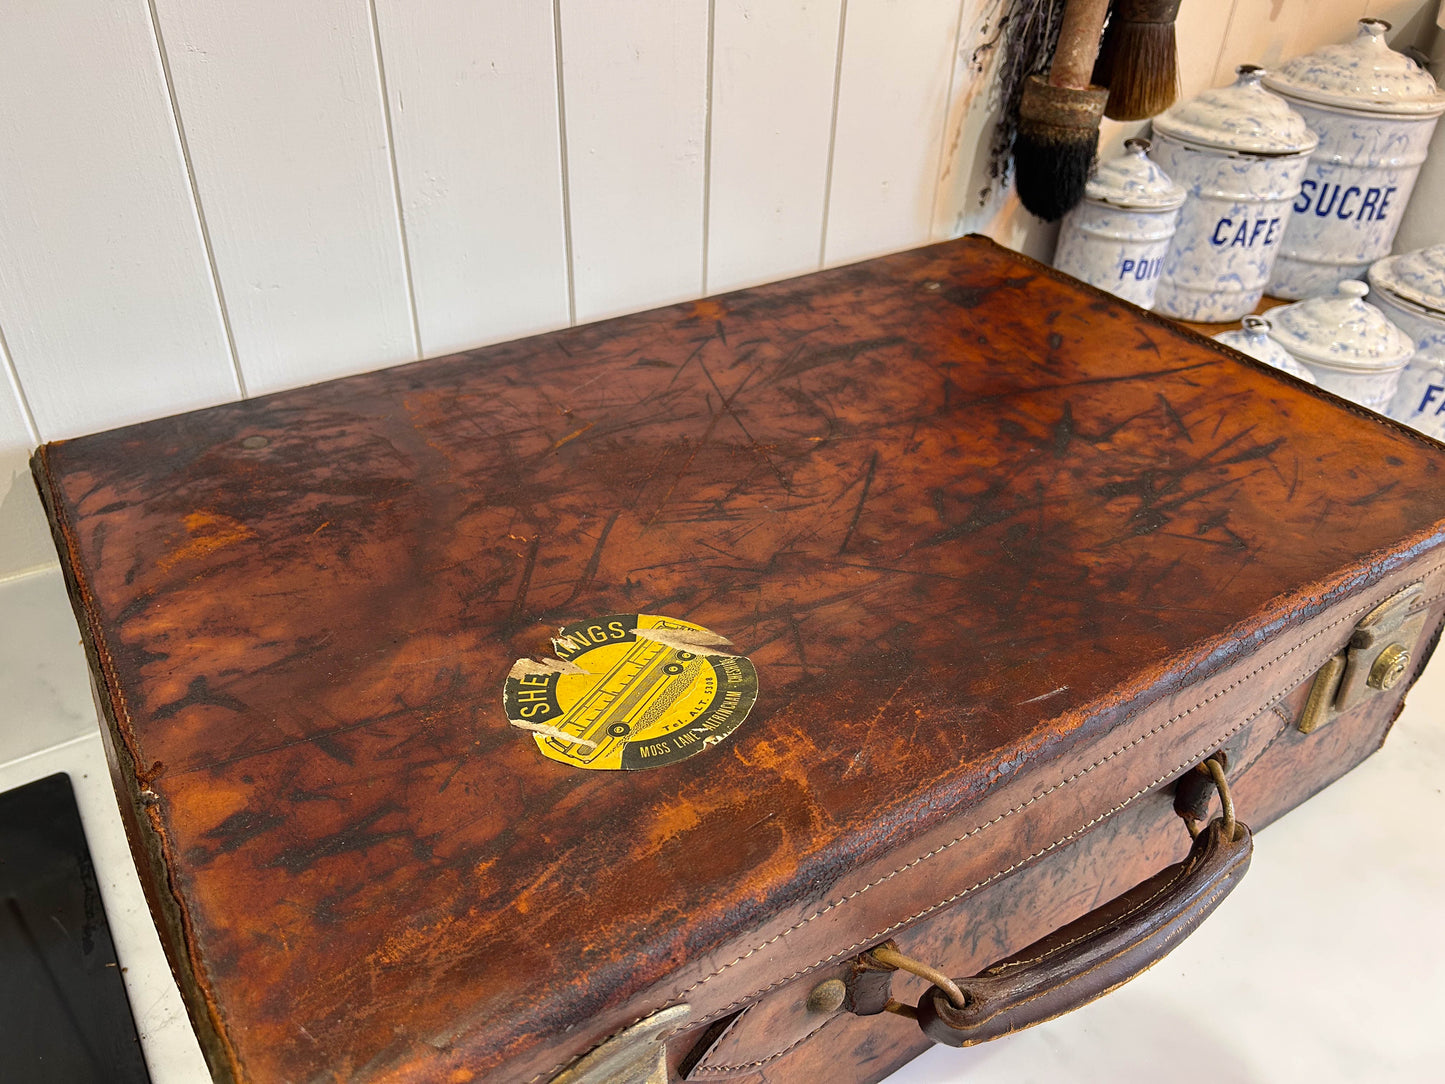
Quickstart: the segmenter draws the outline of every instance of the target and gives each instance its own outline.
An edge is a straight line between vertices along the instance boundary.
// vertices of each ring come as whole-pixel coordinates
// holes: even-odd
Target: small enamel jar
[[[1394,395],[1399,377],[1415,350],[1412,338],[1389,321],[1379,309],[1363,300],[1369,288],[1359,280],[1346,280],[1338,284],[1334,293],[1271,310],[1271,337],[1286,348],[1293,357],[1311,371],[1320,387],[1383,414]]]
[[[1370,299],[1415,342],[1415,354],[1400,377],[1397,390],[1387,412],[1391,416],[1435,438],[1445,440],[1445,244],[1379,261],[1369,269]]]
[[[1146,309],[1152,305],[1164,258],[1176,228],[1186,192],[1148,158],[1149,140],[1131,139],[1124,143],[1125,153],[1098,166],[1087,184],[1085,200],[1064,217],[1054,260],[1055,268]]]
[[[1239,67],[1237,82],[1177,105],[1154,119],[1152,157],[1168,176],[1184,186],[1188,194],[1174,238],[1165,257],[1155,297],[1154,311],[1190,321],[1224,322],[1237,320],[1255,308],[1269,279],[1309,157],[1318,141],[1299,114],[1261,85],[1263,69],[1249,65]]]
[[[1305,299],[1328,291],[1342,280],[1361,277],[1372,263],[1390,251],[1445,100],[1432,77],[1404,55],[1390,49],[1384,37],[1390,23],[1363,18],[1357,37],[1347,44],[1329,46],[1290,61],[1264,78],[1264,86],[1284,97],[1321,139],[1309,162],[1268,288],[1273,296]]]
[[[1241,328],[1214,335],[1214,339],[1239,351],[1312,385],[1317,383],[1312,373],[1293,358],[1290,352],[1270,338],[1271,322],[1263,316],[1247,315],[1241,320]]]

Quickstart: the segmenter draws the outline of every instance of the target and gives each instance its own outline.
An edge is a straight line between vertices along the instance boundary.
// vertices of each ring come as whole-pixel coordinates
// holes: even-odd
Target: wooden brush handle
[[[1049,81],[1054,87],[1082,89],[1089,87],[1099,48],[1104,24],[1110,0],[1069,0],[1065,7],[1056,51],[1050,68]]]

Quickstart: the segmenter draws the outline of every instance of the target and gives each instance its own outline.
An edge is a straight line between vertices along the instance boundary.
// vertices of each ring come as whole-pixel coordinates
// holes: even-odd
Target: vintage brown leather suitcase
[[[215,1077],[229,1081],[877,1081],[935,1040],[968,1044],[1045,1019],[1111,988],[1173,946],[1244,873],[1250,834],[1374,751],[1439,633],[1445,596],[1445,483],[1440,445],[974,237],[728,295],[44,446],[34,461],[87,645],[136,859]],[[1235,816],[1211,798],[1221,778]]]

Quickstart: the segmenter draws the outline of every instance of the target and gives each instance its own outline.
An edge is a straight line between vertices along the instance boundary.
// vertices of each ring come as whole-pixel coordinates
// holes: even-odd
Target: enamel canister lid
[[[1445,243],[1401,255],[1387,257],[1378,261],[1371,266],[1368,273],[1369,282],[1373,287],[1445,315]]]
[[[1345,280],[1338,285],[1334,294],[1313,298],[1272,310],[1270,335],[1297,358],[1335,368],[1366,372],[1397,369],[1403,366],[1414,352],[1415,344],[1411,338],[1387,319],[1379,309],[1363,300],[1368,290],[1367,284],[1356,280]]]
[[[1167,176],[1162,169],[1148,157],[1149,140],[1134,138],[1124,142],[1124,153],[1098,165],[1086,186],[1086,199],[1126,209],[1163,211],[1181,206],[1186,197],[1186,190]]]
[[[1312,385],[1317,383],[1316,378],[1281,345],[1270,338],[1271,322],[1262,316],[1247,315],[1241,319],[1241,328],[1224,332],[1213,336],[1215,340],[1290,374]]]
[[[1326,46],[1310,54],[1294,58],[1264,77],[1264,84],[1271,90],[1311,103],[1384,114],[1436,117],[1445,111],[1445,98],[1432,77],[1405,55],[1391,49],[1384,38],[1391,25],[1383,20],[1360,19],[1358,35],[1349,43]]]
[[[1195,98],[1172,107],[1152,120],[1154,131],[1185,143],[1216,150],[1268,155],[1282,155],[1313,151],[1319,140],[1303,119],[1284,99],[1261,86],[1264,69],[1251,65],[1241,65],[1235,84],[1209,90]]]

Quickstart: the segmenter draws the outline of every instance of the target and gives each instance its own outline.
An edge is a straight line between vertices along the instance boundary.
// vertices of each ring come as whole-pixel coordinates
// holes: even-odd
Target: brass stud
[[[1410,652],[1403,645],[1396,643],[1386,647],[1377,658],[1371,668],[1367,681],[1369,687],[1379,690],[1389,690],[1402,678],[1411,661]]]
[[[835,978],[819,983],[811,992],[807,1000],[807,1011],[814,1013],[832,1013],[841,1008],[846,998],[847,988],[842,980]]]

